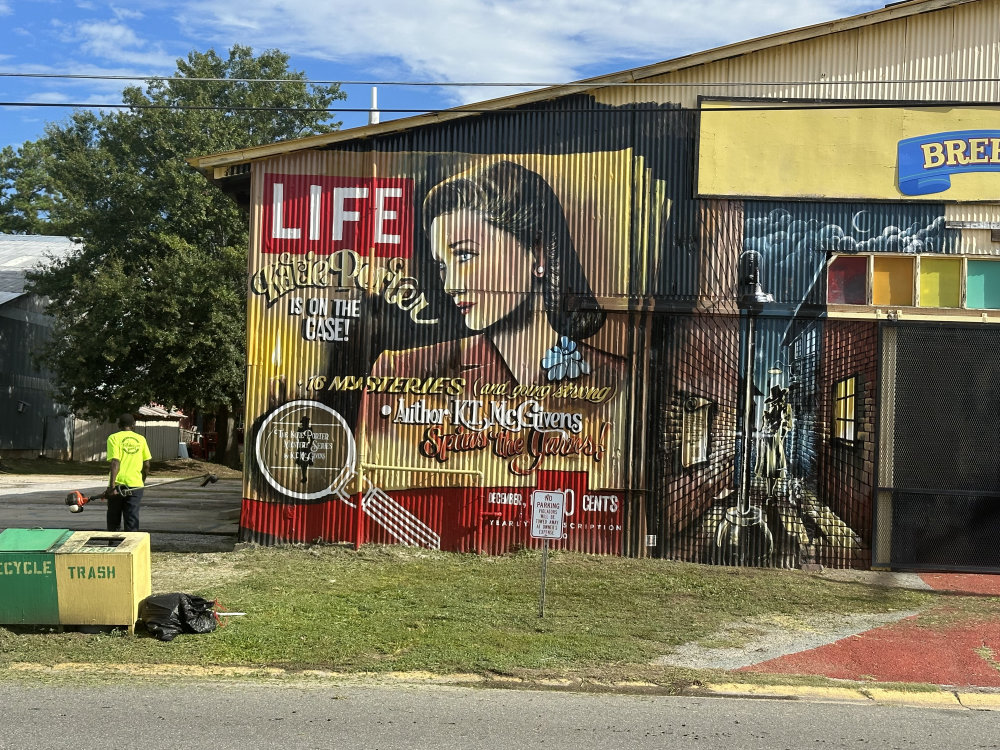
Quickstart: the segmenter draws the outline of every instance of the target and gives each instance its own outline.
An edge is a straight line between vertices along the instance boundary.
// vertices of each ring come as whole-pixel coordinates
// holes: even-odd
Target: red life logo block
[[[265,254],[288,253],[298,255],[311,251],[319,255],[328,255],[343,249],[353,250],[361,255],[388,258],[410,258],[413,250],[413,180],[403,178],[358,178],[266,173],[264,177],[262,249]]]

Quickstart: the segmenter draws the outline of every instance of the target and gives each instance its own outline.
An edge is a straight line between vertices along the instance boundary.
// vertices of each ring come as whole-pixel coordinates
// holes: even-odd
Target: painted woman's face
[[[533,259],[531,251],[508,232],[491,225],[478,211],[461,209],[435,218],[430,227],[431,250],[440,270],[446,293],[452,296],[469,329],[481,331],[506,318],[528,297],[531,291]]]

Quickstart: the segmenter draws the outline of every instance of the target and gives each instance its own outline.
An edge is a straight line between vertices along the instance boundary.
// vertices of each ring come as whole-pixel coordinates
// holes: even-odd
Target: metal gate
[[[876,514],[875,564],[896,569],[959,571],[1000,571],[1000,326],[923,323],[885,324],[881,337],[882,394],[880,399],[879,492]]]

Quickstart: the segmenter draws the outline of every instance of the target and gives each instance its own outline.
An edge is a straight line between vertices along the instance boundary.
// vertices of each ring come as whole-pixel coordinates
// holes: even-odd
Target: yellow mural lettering
[[[399,393],[421,395],[444,395],[457,396],[464,392],[467,381],[463,378],[430,377],[424,378],[409,377],[349,376],[333,376],[328,379],[325,375],[311,376],[307,381],[311,390],[346,391],[354,391],[365,390],[372,393]]]
[[[946,163],[950,166],[968,164],[969,160],[966,154],[967,144],[965,140],[946,140],[945,147],[947,152]]]
[[[927,169],[939,167],[945,164],[944,148],[942,143],[927,143],[920,146],[924,156],[923,168]]]
[[[477,395],[507,395],[508,387],[508,383],[483,383],[477,381],[474,391]]]
[[[268,308],[286,294],[297,289],[337,287],[341,289],[359,289],[371,291],[383,297],[387,302],[408,313],[413,322],[424,325],[437,324],[438,318],[425,319],[420,316],[430,306],[426,295],[420,291],[417,279],[406,275],[405,262],[402,258],[391,259],[385,267],[364,261],[357,252],[343,248],[327,258],[318,257],[312,250],[299,257],[284,252],[278,255],[275,262],[256,271],[250,278],[250,288],[253,293],[265,297]]]
[[[984,164],[990,162],[986,154],[986,150],[989,143],[990,139],[986,138],[973,138],[968,141],[969,149],[969,163],[976,164]]]
[[[602,403],[607,400],[614,394],[614,390],[610,387],[595,387],[581,386],[570,383],[565,383],[557,388],[552,394],[555,398],[582,400],[597,404]]]

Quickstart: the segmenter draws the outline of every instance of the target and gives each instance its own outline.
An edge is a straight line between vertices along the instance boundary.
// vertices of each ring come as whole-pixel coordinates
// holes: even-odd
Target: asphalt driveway
[[[232,550],[236,542],[242,491],[241,480],[224,478],[202,488],[200,478],[157,486],[161,481],[152,476],[144,494],[140,517],[140,530],[150,532],[152,551],[176,551],[207,552]],[[65,504],[65,496],[74,489],[88,496],[99,494],[106,488],[106,478],[98,476],[0,474],[0,530],[8,528],[53,528],[77,531],[104,530],[106,503],[100,499],[86,505],[82,512],[73,515]]]

